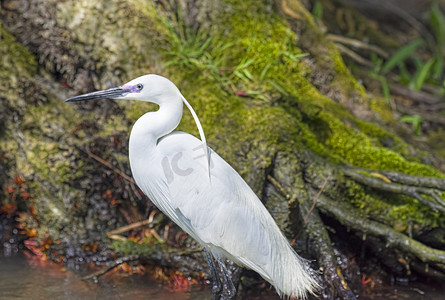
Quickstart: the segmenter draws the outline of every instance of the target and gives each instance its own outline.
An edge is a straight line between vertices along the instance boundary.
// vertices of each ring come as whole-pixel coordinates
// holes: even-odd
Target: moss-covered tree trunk
[[[324,297],[353,298],[350,287],[357,291],[361,277],[334,258],[350,254],[381,259],[378,263],[395,274],[407,274],[414,271],[436,278],[445,278],[444,238],[432,238],[432,233],[443,232],[445,218],[444,175],[434,154],[419,150],[402,139],[403,133],[384,99],[372,96],[351,76],[334,44],[330,42],[301,2],[295,0],[259,1],[181,1],[177,3],[165,1],[81,1],[3,0],[2,4],[0,30],[0,180],[3,213],[9,203],[16,205],[20,225],[45,253],[56,260],[73,257],[109,257],[110,241],[106,234],[117,227],[151,218],[143,240],[137,231],[132,238],[144,246],[115,241],[113,247],[123,253],[135,253],[181,269],[184,273],[203,272],[201,253],[186,250],[181,257],[171,248],[188,249],[196,246],[180,234],[150,206],[131,180],[127,156],[127,139],[133,122],[145,112],[157,108],[145,103],[116,103],[112,101],[71,105],[62,103],[65,98],[79,93],[116,86],[142,74],[158,73],[174,81],[199,115],[211,147],[230,163],[251,185],[299,252],[312,259],[324,286]],[[179,129],[197,134],[191,116],[185,114]],[[171,260],[159,254],[172,250]]]

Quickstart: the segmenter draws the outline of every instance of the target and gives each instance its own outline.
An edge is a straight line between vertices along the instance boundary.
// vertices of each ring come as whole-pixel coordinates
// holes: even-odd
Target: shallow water
[[[365,300],[395,299],[400,300],[445,300],[445,286],[441,286],[436,284],[429,284],[413,283],[405,286],[396,285],[382,286],[362,294],[358,299]]]
[[[157,299],[161,300],[174,299],[211,299],[211,287],[193,287],[188,291],[172,293],[165,287],[154,282],[144,275],[136,275],[126,276],[115,272],[100,277],[96,283],[92,281],[82,281],[79,275],[72,271],[68,271],[63,267],[54,263],[25,257],[21,255],[6,257],[0,257],[0,299],[22,300],[59,299],[79,300],[90,299]]]
[[[79,269],[68,270],[64,267],[54,263],[22,255],[0,256],[0,300],[16,300],[20,299],[27,300],[65,299],[69,300],[108,299],[130,299],[134,300],[145,299],[168,300],[197,299],[211,299],[211,286],[192,286],[188,291],[174,292],[169,291],[169,287],[158,284],[145,275],[128,275],[112,272],[101,277],[95,283],[91,280],[81,281],[81,276],[94,272],[83,266]],[[438,300],[445,299],[445,286],[435,285],[410,284],[409,286],[388,286],[376,288],[363,293],[358,299],[376,300],[381,299]],[[272,292],[267,295],[245,298],[250,299],[272,300],[281,299]]]

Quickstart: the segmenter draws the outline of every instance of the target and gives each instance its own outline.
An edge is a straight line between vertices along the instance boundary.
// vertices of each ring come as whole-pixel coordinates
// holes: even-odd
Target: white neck
[[[136,154],[146,155],[149,151],[154,150],[159,139],[170,133],[179,125],[183,112],[183,101],[178,97],[172,97],[172,99],[164,99],[163,103],[160,106],[158,111],[146,113],[136,121],[131,132],[129,144],[129,150],[131,154],[139,156]]]

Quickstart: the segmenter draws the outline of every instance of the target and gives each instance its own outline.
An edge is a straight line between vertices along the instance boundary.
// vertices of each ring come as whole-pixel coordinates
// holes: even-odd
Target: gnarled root
[[[347,176],[358,182],[370,187],[384,191],[403,194],[416,199],[424,205],[429,207],[434,211],[445,212],[445,202],[440,198],[441,194],[440,190],[445,191],[445,180],[437,178],[413,176],[390,171],[378,171],[350,168],[341,168],[342,172]],[[426,199],[425,195],[430,197]]]
[[[312,205],[316,200],[316,195],[312,191],[308,191],[308,197],[299,200],[300,208],[300,216],[305,219],[307,219],[307,223],[305,225],[309,228],[308,232],[309,240],[313,243],[318,262],[323,271],[323,275],[326,281],[332,283],[330,291],[332,298],[335,298],[336,293],[340,299],[357,299],[349,287],[343,276],[339,266],[338,266],[331,240],[323,222],[320,217],[317,209],[312,209]]]
[[[319,207],[321,211],[332,216],[346,226],[356,231],[382,238],[386,241],[386,246],[399,249],[406,253],[410,253],[425,263],[433,265],[445,271],[445,251],[434,249],[427,246],[397,231],[390,227],[375,221],[373,221],[359,217],[360,215],[355,208],[345,203],[338,201],[334,201],[325,196],[320,195],[317,202],[317,207]]]
[[[420,274],[432,278],[441,279],[445,278],[445,251],[432,248],[404,233],[396,230],[389,225],[370,219],[358,209],[343,199],[342,186],[352,181],[366,187],[366,193],[373,190],[388,192],[411,197],[434,211],[445,212],[445,204],[442,193],[445,189],[445,180],[436,178],[412,176],[391,171],[381,171],[367,170],[351,167],[339,167],[327,163],[319,157],[310,152],[298,153],[298,158],[278,154],[272,174],[268,176],[268,180],[279,194],[286,196],[290,209],[299,209],[300,222],[305,223],[305,228],[320,267],[323,270],[325,281],[331,283],[330,288],[325,286],[324,294],[328,291],[332,297],[336,295],[344,299],[351,299],[355,298],[340,270],[328,232],[319,213],[333,218],[356,234],[370,237],[362,243],[370,248],[380,252],[370,240],[378,241],[378,245],[385,245],[385,252],[401,265],[401,270],[406,270],[408,274],[413,270]],[[299,161],[299,165],[290,167],[291,162]]]

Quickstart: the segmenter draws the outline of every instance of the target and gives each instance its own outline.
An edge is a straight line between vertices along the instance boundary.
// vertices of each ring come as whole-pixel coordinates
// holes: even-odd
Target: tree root
[[[434,106],[442,102],[440,98],[432,95],[428,93],[421,91],[416,91],[400,85],[394,84],[392,84],[390,88],[390,92],[399,96],[410,99],[416,103],[430,106]]]
[[[427,177],[407,175],[405,174],[392,171],[378,171],[390,179],[394,182],[416,186],[422,186],[427,188],[431,188],[440,190],[445,191],[445,179],[438,178],[432,177]]]
[[[371,68],[373,67],[373,63],[371,61],[364,58],[355,52],[346,47],[341,44],[336,43],[335,45],[340,52],[348,56],[356,62],[367,67]]]
[[[445,202],[440,198],[441,192],[438,190],[443,190],[444,186],[441,185],[444,184],[443,180],[435,178],[412,176],[395,172],[382,172],[387,178],[386,174],[400,182],[398,183],[393,183],[388,179],[389,182],[380,179],[373,174],[380,174],[375,171],[349,168],[341,168],[342,172],[347,176],[358,182],[370,187],[378,189],[383,191],[407,195],[419,201],[419,202],[437,212],[445,212]],[[363,174],[366,173],[374,177]],[[427,187],[422,185],[422,181]],[[415,181],[415,185],[408,185],[414,183]],[[423,196],[429,196],[427,198]]]
[[[364,49],[368,51],[374,52],[378,54],[384,58],[387,59],[389,56],[388,52],[377,46],[369,44],[359,40],[345,37],[340,35],[330,34],[329,33],[326,37],[334,42],[343,43],[341,44],[349,45],[355,48]]]
[[[357,299],[350,289],[341,272],[340,268],[337,263],[336,257],[332,245],[331,240],[323,222],[320,217],[317,209],[313,209],[312,206],[317,200],[315,197],[315,193],[308,193],[308,197],[304,199],[299,199],[300,209],[300,216],[307,219],[306,227],[311,229],[308,232],[309,237],[315,247],[314,248],[318,262],[323,271],[323,275],[327,282],[332,283],[330,292],[333,298],[336,293],[340,299]]]
[[[410,267],[418,273],[425,277],[429,277],[434,278],[441,281],[445,281],[445,273],[428,267],[428,265],[426,265],[420,262],[416,261],[411,261],[410,263]]]
[[[354,278],[344,278],[327,229],[320,216],[321,213],[332,217],[346,227],[357,233],[370,236],[384,243],[389,254],[394,256],[391,261],[403,263],[403,267],[399,271],[406,269],[409,274],[411,269],[424,276],[441,280],[445,277],[445,251],[432,248],[382,223],[368,219],[361,214],[359,210],[344,201],[333,201],[337,197],[341,197],[341,183],[338,179],[341,172],[350,180],[355,181],[365,186],[379,190],[408,196],[416,199],[433,210],[445,211],[445,204],[441,197],[445,187],[445,180],[436,178],[412,176],[391,171],[378,171],[368,170],[351,167],[339,167],[332,166],[312,152],[305,151],[297,154],[298,158],[289,157],[278,154],[275,162],[273,174],[267,176],[269,183],[274,186],[275,191],[286,198],[291,209],[299,209],[299,222],[304,222],[307,234],[311,242],[312,249],[323,272],[324,281],[331,285],[324,284],[323,295],[338,296],[343,299],[355,299],[354,295],[346,282]],[[290,161],[299,160],[299,164],[289,168]],[[298,203],[297,207],[292,203]],[[369,247],[373,248],[372,242]]]
[[[317,202],[317,206],[325,213],[332,216],[344,225],[357,231],[383,238],[386,242],[386,247],[397,248],[407,253],[411,253],[421,261],[435,266],[445,271],[445,251],[434,249],[427,246],[383,224],[369,220],[364,220],[356,210],[355,208],[345,203],[338,201],[334,201],[321,194]]]
[[[292,188],[291,183],[281,177],[282,174],[275,174],[280,177],[277,179],[270,175],[266,176],[268,180],[280,194],[288,199],[290,198],[289,203],[298,200],[300,218],[304,222],[307,233],[314,247],[313,248],[320,268],[323,272],[324,282],[330,283],[330,285],[322,284],[324,297],[333,299],[337,296],[341,299],[353,300],[357,299],[349,287],[337,262],[336,256],[333,249],[331,240],[323,222],[319,216],[318,209],[314,206],[318,197],[327,181],[325,180],[319,194],[313,194],[309,193],[305,183],[303,177],[294,178],[298,181]],[[292,243],[293,244],[297,238],[297,236]]]

